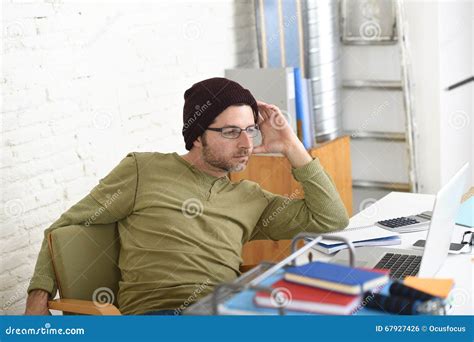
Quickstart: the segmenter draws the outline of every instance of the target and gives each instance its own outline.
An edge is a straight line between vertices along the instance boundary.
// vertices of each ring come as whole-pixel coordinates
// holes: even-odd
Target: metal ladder
[[[347,21],[348,19],[347,6],[353,6],[355,2],[375,5],[383,3],[387,6],[387,0],[367,0],[363,1],[357,0],[340,0],[340,6],[341,28],[341,38],[342,44],[351,45],[364,45],[368,46],[381,45],[398,44],[400,55],[401,76],[399,81],[392,81],[364,79],[343,80],[342,85],[343,89],[350,89],[360,91],[371,89],[382,91],[401,91],[403,94],[403,103],[405,119],[405,132],[398,133],[379,131],[344,131],[354,139],[394,142],[404,142],[406,149],[406,155],[408,162],[408,183],[385,182],[353,179],[353,187],[363,189],[377,189],[395,191],[418,192],[418,181],[416,163],[416,156],[414,134],[415,122],[413,116],[413,102],[411,88],[409,66],[409,58],[407,44],[406,30],[403,24],[405,16],[402,0],[388,0],[392,7],[393,15],[393,30],[391,35],[380,35],[369,38],[371,39],[350,36],[346,35]]]

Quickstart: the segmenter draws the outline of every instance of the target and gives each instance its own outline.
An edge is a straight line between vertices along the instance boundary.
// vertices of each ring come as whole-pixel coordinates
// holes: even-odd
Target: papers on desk
[[[354,247],[369,246],[384,246],[401,244],[400,234],[399,233],[386,230],[374,225],[375,226],[349,228],[340,232],[330,233],[330,235],[344,237],[353,243]],[[331,254],[347,248],[347,245],[338,240],[333,240],[326,238],[317,243],[313,248],[319,251],[327,254]]]
[[[361,241],[353,242],[354,247],[371,246],[380,246],[397,245],[401,244],[401,240],[399,236],[392,236],[394,237],[381,238]],[[332,254],[344,249],[348,248],[346,244],[342,243],[336,243],[328,244],[320,243],[315,245],[314,249],[327,254]]]

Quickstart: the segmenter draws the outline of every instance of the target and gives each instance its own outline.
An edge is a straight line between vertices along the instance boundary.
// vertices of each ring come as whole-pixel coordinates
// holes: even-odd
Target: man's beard
[[[221,170],[228,172],[239,172],[245,169],[248,162],[248,159],[242,162],[232,162],[233,156],[227,159],[225,157],[217,155],[209,146],[208,144],[203,141],[202,150],[202,157],[205,162],[210,165]],[[249,150],[242,150],[237,152],[235,156],[249,156]]]

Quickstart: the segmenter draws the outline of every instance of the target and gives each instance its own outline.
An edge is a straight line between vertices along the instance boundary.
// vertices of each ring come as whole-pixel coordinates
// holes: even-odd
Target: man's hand
[[[262,144],[253,148],[253,153],[281,153],[287,157],[291,163],[292,167],[297,168],[305,165],[311,161],[312,159],[297,136],[289,125],[281,111],[277,106],[259,101],[256,102],[260,113],[258,122],[262,136]]]
[[[49,295],[49,293],[43,290],[34,290],[29,293],[26,304],[25,315],[51,315],[50,311],[48,310],[47,306]]]

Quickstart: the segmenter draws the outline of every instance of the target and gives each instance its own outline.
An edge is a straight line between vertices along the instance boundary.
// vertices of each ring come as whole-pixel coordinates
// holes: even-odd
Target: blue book
[[[471,196],[470,198],[461,204],[457,217],[456,222],[456,224],[472,228],[473,226],[474,228],[474,196]]]
[[[355,295],[360,295],[367,291],[375,289],[388,283],[389,279],[389,270],[373,270],[358,268],[353,268],[348,266],[331,263],[320,262],[316,261],[300,266],[291,267],[287,269],[283,279],[297,283],[321,288],[348,294]]]
[[[313,143],[311,135],[311,124],[310,115],[307,104],[308,99],[307,86],[305,80],[302,78],[300,68],[294,68],[295,95],[295,99],[296,113],[298,132],[300,133],[300,139],[307,150],[313,147]]]

